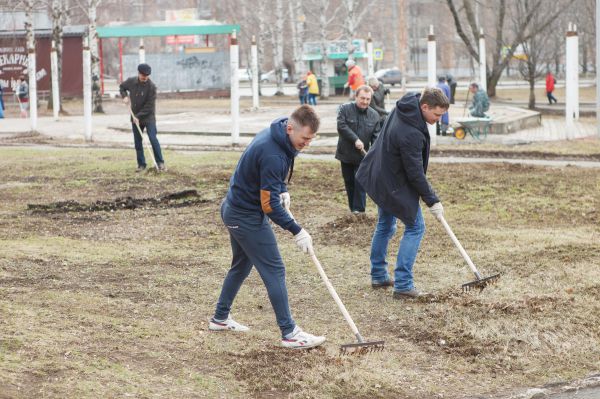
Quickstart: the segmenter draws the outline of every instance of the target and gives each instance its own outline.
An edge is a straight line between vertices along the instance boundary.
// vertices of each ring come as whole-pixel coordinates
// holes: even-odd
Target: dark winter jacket
[[[288,118],[281,118],[274,121],[270,127],[260,132],[253,140],[241,156],[235,171],[230,181],[230,186],[226,198],[230,205],[245,210],[265,214],[274,222],[295,235],[302,229],[283,207],[280,198],[280,194],[287,191],[285,180],[293,166],[294,158],[298,153],[291,143],[286,132]]]
[[[380,128],[379,121],[379,115],[376,111],[369,107],[364,110],[356,106],[355,102],[351,102],[340,105],[337,118],[337,128],[339,136],[335,158],[342,162],[357,165],[362,161],[363,157],[361,153],[355,146],[356,139],[360,139],[364,143],[365,151],[367,151],[377,137]]]
[[[411,224],[415,222],[419,204],[419,196],[429,207],[439,200],[426,178],[430,147],[430,138],[426,122],[423,118],[419,104],[420,94],[408,93],[397,102],[395,108],[388,117],[378,139],[361,164],[357,173],[356,178],[369,195],[378,206],[402,220],[404,223]]]
[[[155,110],[156,94],[157,90],[155,84],[149,79],[145,82],[139,81],[138,77],[131,77],[120,84],[119,88],[121,96],[124,98],[129,96],[133,114],[138,118],[141,124],[152,123],[156,123],[155,114]]]
[[[385,89],[384,84],[380,82],[377,90],[374,90],[371,102],[370,107],[377,111],[380,117],[380,120],[384,120],[389,113],[385,108],[385,95],[390,91]]]

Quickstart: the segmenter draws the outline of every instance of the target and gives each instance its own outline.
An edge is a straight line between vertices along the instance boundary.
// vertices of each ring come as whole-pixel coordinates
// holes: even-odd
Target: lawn
[[[289,233],[275,227],[286,266],[291,308],[298,325],[310,332],[328,336],[323,348],[303,352],[278,348],[279,334],[265,289],[254,270],[237,296],[233,311],[235,319],[251,327],[249,334],[209,333],[206,319],[212,314],[231,255],[227,233],[219,218],[219,206],[240,153],[190,153],[166,151],[169,172],[135,174],[134,150],[62,149],[14,147],[0,150],[0,398],[62,397],[75,398],[122,397],[161,398],[265,398],[458,398],[507,394],[519,388],[575,379],[600,371],[600,174],[595,169],[536,167],[506,164],[473,164],[458,170],[451,165],[432,163],[429,176],[444,204],[447,220],[482,274],[503,273],[499,283],[481,292],[461,293],[460,286],[473,276],[439,223],[425,211],[427,230],[415,267],[416,285],[435,295],[423,301],[394,301],[390,290],[371,290],[369,271],[369,247],[377,209],[370,201],[366,218],[353,218],[346,209],[342,178],[337,162],[298,159],[290,188],[293,214],[314,237],[316,253],[363,336],[369,340],[385,340],[385,351],[362,357],[339,357],[339,345],[353,341],[352,334],[308,256],[298,251]],[[390,256],[396,252],[401,229],[390,247]]]

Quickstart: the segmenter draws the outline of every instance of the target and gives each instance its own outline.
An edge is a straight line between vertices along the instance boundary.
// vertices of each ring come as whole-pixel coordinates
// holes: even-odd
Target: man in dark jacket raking
[[[420,243],[425,231],[425,226],[419,202],[420,197],[438,220],[443,214],[443,206],[426,178],[430,147],[430,139],[427,124],[435,124],[449,108],[449,100],[439,88],[427,88],[420,94],[408,93],[396,103],[395,109],[391,112],[379,137],[361,164],[356,177],[372,199],[378,206],[378,222],[373,236],[370,256],[372,288],[393,286],[395,299],[413,298],[423,295],[414,285],[412,271]],[[396,217],[406,226],[399,248],[393,280],[389,277],[386,258],[388,243],[396,231]]]
[[[281,345],[287,348],[300,349],[321,345],[326,338],[304,332],[295,324],[290,311],[285,276],[285,266],[278,249],[274,233],[268,219],[294,235],[296,244],[304,252],[312,252],[312,238],[287,211],[290,199],[286,184],[293,172],[294,157],[309,144],[316,135],[319,125],[319,117],[310,105],[301,105],[289,118],[281,118],[274,121],[271,126],[258,134],[243,153],[231,179],[228,193],[221,207],[221,216],[229,232],[233,256],[230,269],[225,278],[214,316],[209,320],[209,329],[215,331],[231,331],[246,332],[249,328],[233,320],[230,314],[232,304],[241,286],[254,265],[265,284],[282,336]]]
[[[365,212],[366,202],[366,194],[363,188],[355,181],[355,175],[364,156],[362,152],[366,152],[375,140],[379,131],[379,114],[369,106],[373,91],[369,86],[364,85],[357,88],[355,100],[340,106],[337,118],[337,128],[339,136],[335,158],[341,161],[341,169],[349,204],[350,211],[354,214],[361,214]]]
[[[156,87],[149,77],[151,73],[151,67],[147,64],[143,63],[138,65],[138,76],[129,78],[120,84],[120,93],[124,103],[128,106],[130,105],[134,116],[130,117],[131,121],[137,160],[137,167],[136,172],[140,172],[146,169],[146,163],[144,154],[142,137],[136,126],[137,124],[142,131],[146,129],[152,148],[159,170],[166,170],[159,142],[157,138],[157,131],[155,115]]]

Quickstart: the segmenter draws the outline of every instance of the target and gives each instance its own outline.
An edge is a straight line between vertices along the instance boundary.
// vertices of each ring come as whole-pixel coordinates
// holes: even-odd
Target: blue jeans
[[[249,212],[232,206],[225,200],[221,207],[221,216],[229,232],[233,256],[230,269],[225,278],[214,316],[217,320],[227,319],[233,302],[242,284],[251,271],[254,264],[264,283],[280,329],[283,337],[292,332],[296,326],[290,311],[285,276],[285,267],[278,249],[275,236],[266,216],[258,212]]]
[[[308,104],[311,105],[315,106],[317,105],[317,101],[316,100],[317,94],[308,93]]]
[[[158,164],[165,163],[163,159],[160,145],[157,138],[157,130],[155,122],[149,122],[145,124],[140,123],[140,128],[143,132],[145,128],[150,141],[155,159]],[[138,130],[136,125],[132,122],[132,129],[134,137],[134,141],[138,166],[143,167],[147,167],[144,154],[142,137]]]
[[[422,238],[425,232],[425,225],[420,207],[417,213],[416,221],[412,224],[405,224],[405,230],[399,247],[394,275],[394,291],[407,291],[413,289],[414,287],[412,270]],[[396,222],[396,217],[389,213],[378,207],[378,222],[372,240],[371,253],[370,257],[371,265],[371,274],[372,282],[377,283],[388,281],[389,278],[386,258],[389,240],[393,237],[397,229]]]

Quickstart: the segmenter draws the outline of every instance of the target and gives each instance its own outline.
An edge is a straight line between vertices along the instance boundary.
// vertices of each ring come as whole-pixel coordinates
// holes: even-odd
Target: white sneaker
[[[318,346],[325,342],[326,337],[322,336],[315,336],[306,332],[302,331],[299,327],[296,326],[290,337],[282,339],[281,343],[283,347],[294,349],[299,349],[310,348]]]
[[[216,331],[223,331],[228,330],[241,332],[245,332],[249,330],[248,327],[238,323],[228,316],[228,319],[224,321],[217,321],[213,318],[210,319],[209,324],[209,330]]]

